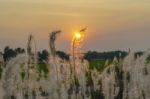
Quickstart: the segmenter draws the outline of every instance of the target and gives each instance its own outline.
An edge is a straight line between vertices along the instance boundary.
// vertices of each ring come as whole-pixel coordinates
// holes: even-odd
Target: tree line
[[[7,61],[14,57],[16,57],[18,54],[25,53],[25,50],[24,49],[19,47],[20,48],[17,48],[13,49],[8,46],[7,45],[4,49],[3,57],[4,61]]]
[[[128,54],[128,52],[124,51],[115,51],[103,52],[89,51],[85,53],[84,52],[84,56],[83,58],[89,61],[94,60],[112,60],[116,57],[117,59],[121,59],[120,58],[122,59],[125,58]],[[12,58],[16,57],[18,54],[22,54],[25,53],[25,49],[19,47],[14,49],[9,47],[10,46],[6,46],[4,49],[3,54],[4,61],[8,61]],[[47,62],[45,63],[47,63],[49,59],[49,52],[45,49],[43,50],[38,52],[37,54],[38,58],[38,62],[43,63]],[[66,53],[62,51],[56,51],[56,55],[57,55],[61,58],[67,60],[69,60],[69,54]],[[136,52],[135,55],[135,57],[139,56],[143,54],[143,52]]]
[[[15,49],[8,47],[10,46],[6,46],[3,51],[3,53],[1,52],[3,56],[4,61],[6,62],[15,57],[19,54],[24,54],[25,53],[25,49],[23,48],[17,47],[19,48],[13,48]],[[41,51],[39,51],[37,52],[38,60],[39,63],[47,63],[49,59],[49,52],[45,49]],[[61,58],[67,60],[69,60],[69,55],[62,51],[57,51],[56,54]]]
[[[115,51],[103,52],[89,51],[86,53],[85,54],[84,58],[90,61],[91,60],[112,60],[116,57],[118,59],[122,59],[128,55],[129,54],[125,51]]]

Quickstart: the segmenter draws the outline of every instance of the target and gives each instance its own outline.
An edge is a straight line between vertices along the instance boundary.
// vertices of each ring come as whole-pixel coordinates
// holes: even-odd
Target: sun
[[[81,39],[82,36],[80,32],[76,32],[75,35],[76,40],[77,39]]]

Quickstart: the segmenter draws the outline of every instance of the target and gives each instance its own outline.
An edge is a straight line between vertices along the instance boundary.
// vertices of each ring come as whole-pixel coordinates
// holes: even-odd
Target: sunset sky
[[[29,34],[32,33],[36,39],[37,44],[39,49],[48,49],[48,37],[50,32],[54,30],[61,29],[62,33],[59,35],[57,43],[57,49],[67,51],[69,50],[71,38],[74,32],[86,26],[88,27],[85,38],[83,49],[87,51],[88,50],[106,51],[113,50],[126,50],[130,48],[134,50],[145,50],[150,48],[150,0],[0,0],[0,51],[2,51],[5,46],[8,45],[12,47],[26,47],[27,39]]]

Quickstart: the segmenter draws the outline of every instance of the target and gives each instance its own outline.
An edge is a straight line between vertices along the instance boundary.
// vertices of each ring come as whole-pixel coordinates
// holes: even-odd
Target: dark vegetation
[[[128,52],[124,51],[114,51],[104,52],[88,51],[89,52],[85,53],[84,58],[89,61],[96,61],[100,60],[100,63],[101,61],[103,65],[102,59],[103,60],[112,60],[116,57],[117,59],[121,59],[125,58],[128,54]],[[25,53],[25,49],[19,47],[14,49],[9,47],[10,46],[6,46],[4,49],[3,53],[4,61],[7,61],[14,57],[15,57],[19,54]],[[45,49],[43,50],[38,52],[38,60],[41,64],[42,63],[44,62],[44,63],[48,62],[49,52]],[[61,51],[57,51],[56,54],[57,55],[61,58],[67,60],[69,60],[69,54],[64,53],[66,52]],[[137,57],[142,55],[144,53],[142,52],[136,52],[135,54],[135,58],[137,58]]]
[[[128,54],[127,52],[123,51],[116,51],[104,52],[88,51],[89,52],[85,53],[84,58],[89,61],[89,69],[91,70],[95,69],[99,71],[100,72],[102,72],[107,65],[111,64],[114,58],[116,57],[118,59],[124,59]],[[45,64],[48,64],[49,56],[49,52],[45,49],[41,51],[40,51],[37,53],[38,57],[38,64],[37,68],[39,69],[39,72],[43,72],[46,73],[45,75],[47,74],[48,70],[47,72],[47,65]],[[5,62],[9,61],[11,58],[15,57],[19,54],[25,53],[25,49],[21,48],[17,48],[13,49],[8,46],[6,47],[5,48],[3,52],[3,57]],[[56,54],[57,55],[61,58],[65,60],[69,60],[69,55],[62,51],[57,51]],[[142,52],[139,52],[135,53],[135,58],[137,58],[137,57],[142,55],[144,53]],[[147,58],[147,63],[150,63],[150,57]]]
[[[3,57],[5,62],[6,61],[7,61],[14,57],[16,57],[16,55],[23,53],[25,53],[25,50],[21,48],[19,48],[13,49],[8,46],[6,48],[5,46]]]
[[[103,52],[90,51],[84,54],[86,55],[83,57],[89,61],[94,60],[113,60],[115,56],[117,59],[121,58],[122,59],[128,55],[128,53],[124,51],[117,51]]]
[[[57,51],[56,54],[61,58],[67,60],[69,60],[69,55],[62,51]]]
[[[38,62],[41,63],[48,63],[49,52],[46,50],[41,51],[43,52],[38,52]]]

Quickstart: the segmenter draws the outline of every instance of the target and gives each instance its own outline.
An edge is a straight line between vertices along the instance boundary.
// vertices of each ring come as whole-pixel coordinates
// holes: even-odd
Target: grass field
[[[95,69],[99,71],[100,72],[102,72],[105,68],[107,65],[112,63],[112,61],[108,61],[106,66],[106,60],[93,60],[89,62],[89,70],[94,70]],[[49,71],[47,65],[48,64],[39,63],[41,64],[36,65],[36,69],[37,68],[40,75],[41,76],[47,77],[45,76],[47,75]]]
[[[89,62],[89,69],[91,70],[95,69],[99,71],[100,72],[102,72],[103,71],[105,67],[113,62],[110,60],[108,61],[106,66],[106,64],[106,60],[93,60]]]

